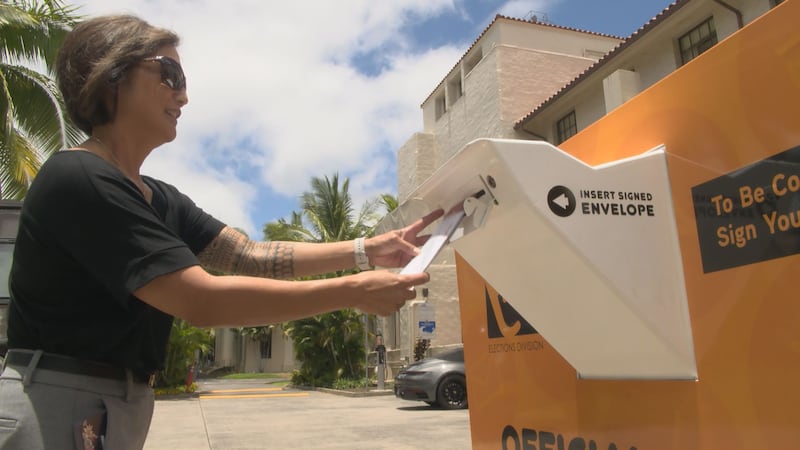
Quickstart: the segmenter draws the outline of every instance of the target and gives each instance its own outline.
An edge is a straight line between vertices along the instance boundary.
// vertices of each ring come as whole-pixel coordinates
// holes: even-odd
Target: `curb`
[[[198,398],[200,394],[204,393],[200,391],[196,391],[191,393],[187,393],[167,394],[155,395],[155,401],[166,400],[176,400],[185,399]]]
[[[326,393],[343,396],[350,397],[369,397],[390,395],[394,395],[393,390],[387,389],[382,390],[356,391],[348,391],[326,388],[316,388],[315,390]]]

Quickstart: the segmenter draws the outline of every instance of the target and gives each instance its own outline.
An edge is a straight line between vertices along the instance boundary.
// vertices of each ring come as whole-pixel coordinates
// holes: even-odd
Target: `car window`
[[[452,350],[442,353],[436,357],[442,360],[458,362],[464,362],[464,357],[463,348],[460,348]]]

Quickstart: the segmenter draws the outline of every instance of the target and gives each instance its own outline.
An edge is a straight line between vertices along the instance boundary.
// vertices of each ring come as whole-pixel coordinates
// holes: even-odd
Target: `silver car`
[[[467,393],[465,377],[463,346],[429,358],[411,364],[400,371],[395,378],[394,392],[396,397],[407,400],[423,401],[432,406],[437,406],[447,409],[462,409],[468,407]]]

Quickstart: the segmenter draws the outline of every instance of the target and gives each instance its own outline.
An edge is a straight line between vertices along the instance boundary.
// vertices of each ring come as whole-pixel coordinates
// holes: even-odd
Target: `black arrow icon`
[[[548,205],[553,213],[561,217],[568,217],[573,213],[576,207],[576,203],[574,195],[567,187],[561,186],[556,186],[551,188],[548,194]]]

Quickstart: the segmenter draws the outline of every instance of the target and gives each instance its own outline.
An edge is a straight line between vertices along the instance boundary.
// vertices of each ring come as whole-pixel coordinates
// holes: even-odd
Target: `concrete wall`
[[[463,79],[463,93],[440,118],[427,126],[425,135],[432,135],[436,145],[426,147],[416,146],[417,155],[438,150],[437,156],[425,155],[426,164],[434,164],[434,168],[440,166],[468,143],[479,138],[533,138],[529,136],[521,136],[513,128],[514,123],[553,94],[556,90],[570,81],[594,63],[593,59],[508,46],[494,46],[483,58]],[[424,178],[403,173],[403,168],[414,166],[408,161],[409,153],[404,145],[398,155],[398,174],[401,199],[420,185],[406,182],[412,180],[422,182]],[[432,103],[422,107],[433,108]],[[419,144],[417,135],[412,138]]]
[[[408,197],[408,195],[434,172],[437,166],[438,156],[439,152],[434,134],[424,133],[415,133],[398,151],[397,155],[398,167],[398,200],[403,203]]]
[[[463,82],[463,95],[451,106],[449,110],[436,121],[428,127],[435,138],[437,143],[437,150],[441,153],[435,157],[436,168],[459,148],[476,137],[492,132],[500,118],[499,91],[497,76],[497,51],[493,50],[484,56],[480,63],[466,76]]]

